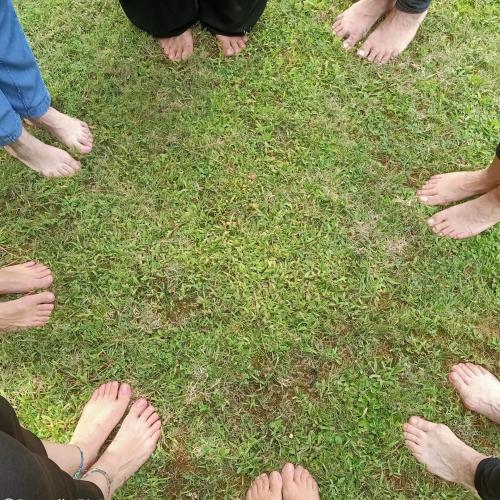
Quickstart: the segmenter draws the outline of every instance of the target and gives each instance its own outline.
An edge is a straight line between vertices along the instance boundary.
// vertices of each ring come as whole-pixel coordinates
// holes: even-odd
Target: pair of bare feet
[[[80,162],[76,160],[66,151],[43,143],[32,135],[23,127],[21,135],[16,141],[5,147],[7,152],[35,171],[47,177],[60,177],[74,175],[81,167]],[[42,129],[48,132],[67,148],[81,154],[88,154],[92,151],[93,141],[92,133],[86,123],[59,112],[51,107],[42,117],[26,120],[29,125]]]
[[[433,423],[419,417],[413,416],[403,425],[405,443],[417,460],[426,466],[427,470],[443,479],[465,486],[474,491],[474,482],[475,474],[478,464],[487,457],[468,446],[463,442],[445,425]],[[461,398],[465,407],[485,416],[495,423],[500,425],[500,382],[496,377],[481,366],[470,363],[461,363],[453,367],[448,378],[457,391]]]
[[[132,404],[127,416],[123,419],[130,402],[132,393],[130,385],[113,381],[102,385],[96,389],[85,406],[69,444],[59,444],[43,441],[48,455],[59,467],[72,475],[78,472],[81,462],[80,449],[83,455],[83,467],[86,472],[81,479],[92,482],[100,488],[106,500],[110,498],[117,489],[141,467],[154,452],[161,433],[161,420],[154,407],[142,398]],[[112,431],[124,419],[116,435],[102,455],[98,458],[100,451]],[[102,472],[91,472],[96,469]]]
[[[192,30],[188,29],[180,35],[172,37],[159,39],[160,44],[167,58],[173,61],[185,61],[192,55],[194,48]],[[246,35],[238,36],[215,35],[223,54],[227,57],[239,54],[246,46],[248,39]]]
[[[47,291],[35,294],[30,293],[36,290],[45,290],[52,285],[53,279],[50,269],[42,264],[31,261],[27,263],[0,268],[0,295],[19,294],[27,294],[20,298],[0,303],[0,332],[5,332],[42,326],[47,323],[54,308],[55,295]]]
[[[273,471],[270,475],[262,474],[253,481],[246,495],[246,500],[319,500],[319,491],[318,486],[315,480],[308,470],[299,465],[295,466],[290,463],[286,463],[281,472]]]
[[[427,223],[436,234],[456,239],[462,239],[474,236],[490,228],[500,221],[500,159],[495,157],[490,167],[486,169],[475,171],[450,173],[433,176],[417,193],[421,203],[429,206],[444,205],[475,196],[482,195],[472,200],[454,206],[439,212],[428,219]]]
[[[343,47],[348,50],[353,49],[360,40],[364,38],[379,19],[385,18],[367,38],[357,52],[358,56],[365,58],[375,63],[384,64],[395,58],[404,51],[415,36],[428,11],[416,14],[404,12],[395,7],[395,0],[360,0],[338,16],[333,25],[333,31],[343,42]]]

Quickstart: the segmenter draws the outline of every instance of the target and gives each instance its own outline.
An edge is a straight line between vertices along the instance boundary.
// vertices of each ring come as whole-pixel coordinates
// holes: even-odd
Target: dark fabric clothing
[[[480,462],[476,470],[475,477],[475,487],[482,500],[500,500],[500,459],[496,458],[486,458]]]
[[[500,142],[497,146],[496,151],[496,155],[499,160],[500,158]]]
[[[430,7],[431,0],[396,0],[396,8],[401,11],[409,13],[415,13],[415,14],[424,12]]]
[[[63,471],[48,457],[42,442],[30,432],[22,428],[14,410],[4,398],[0,397],[0,499],[47,500],[103,500],[102,492],[96,485],[90,482],[72,479],[70,475]]]
[[[212,33],[230,36],[243,35],[251,30],[262,14],[268,0],[119,0],[127,16],[134,25],[156,38],[166,38],[179,35],[199,21],[201,25]]]

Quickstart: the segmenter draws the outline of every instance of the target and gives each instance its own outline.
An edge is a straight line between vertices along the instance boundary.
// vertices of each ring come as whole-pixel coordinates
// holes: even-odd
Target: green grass
[[[196,31],[196,55],[184,65],[167,64],[153,39],[131,27],[115,1],[17,0],[19,13],[58,109],[89,121],[95,133],[95,148],[78,177],[64,180],[42,179],[5,154],[0,155],[1,264],[35,258],[53,268],[58,306],[48,327],[1,338],[1,392],[16,406],[24,424],[44,438],[67,440],[89,393],[101,382],[111,379],[130,381],[138,395],[150,397],[164,418],[164,437],[152,460],[117,494],[118,499],[161,498],[240,499],[253,476],[292,460],[309,468],[318,479],[324,499],[469,498],[469,493],[431,477],[412,458],[402,444],[401,424],[415,413],[448,424],[461,438],[486,453],[499,453],[500,431],[483,418],[464,411],[445,378],[452,364],[468,358],[499,373],[500,227],[461,243],[434,237],[424,223],[431,210],[416,203],[415,191],[431,174],[485,166],[491,161],[500,133],[498,89],[499,6],[495,0],[437,0],[411,48],[395,64],[375,67],[342,50],[330,33],[331,21],[349,2],[273,0],[253,34],[245,56],[224,61],[210,35]]]

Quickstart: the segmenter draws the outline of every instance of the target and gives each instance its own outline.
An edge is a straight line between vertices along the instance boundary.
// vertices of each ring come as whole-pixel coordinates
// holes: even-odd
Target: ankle
[[[92,444],[86,443],[82,441],[76,440],[71,440],[69,444],[79,449],[83,455],[84,470],[88,470],[95,462],[97,459],[98,452],[99,450],[95,448]]]
[[[496,211],[500,213],[500,185],[495,188],[491,190],[488,194],[494,199],[496,206],[497,210]]]
[[[500,159],[496,156],[495,156],[491,164],[488,168],[484,169],[485,174],[489,177],[488,178],[500,185]]]
[[[487,458],[485,455],[478,452],[472,449],[470,456],[466,458],[466,466],[463,477],[462,485],[463,485],[475,491],[475,477],[478,465],[483,460]]]
[[[16,141],[13,142],[6,146],[6,150],[8,151],[10,150],[17,153],[26,150],[30,149],[32,143],[33,137],[23,126],[21,134]]]
[[[103,491],[104,494],[109,493],[105,498],[109,499],[116,490],[116,482],[115,480],[119,471],[118,465],[118,460],[114,457],[112,452],[106,451],[99,459],[98,461],[94,463],[89,472],[93,469],[97,469],[101,470],[106,474],[99,474],[95,473],[89,474],[89,478],[84,479],[93,481],[94,483],[96,479],[100,488],[104,482],[107,491]],[[103,476],[107,478],[103,482]]]
[[[32,122],[37,125],[46,126],[50,127],[55,125],[57,123],[57,119],[59,112],[54,108],[50,107],[45,114],[37,118],[30,118],[30,122]]]

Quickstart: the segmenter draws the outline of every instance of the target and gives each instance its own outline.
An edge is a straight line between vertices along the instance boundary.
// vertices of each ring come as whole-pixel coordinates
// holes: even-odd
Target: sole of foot
[[[50,292],[43,292],[38,294],[25,296],[15,300],[0,303],[0,332],[7,332],[44,326],[48,321],[54,308],[55,295]]]
[[[461,363],[452,367],[452,370],[449,375],[449,381],[456,389],[465,407],[470,410],[485,416],[494,422],[500,425],[500,381],[491,373],[481,366],[470,363]]]
[[[159,39],[159,42],[167,58],[172,61],[178,62],[187,60],[193,53],[194,47],[193,38],[191,29],[189,29],[180,35],[173,37]]]
[[[161,433],[161,423],[160,418],[153,407],[144,399],[138,399],[131,407],[116,436],[103,454],[96,463],[95,467],[104,470],[111,480],[111,486],[108,498],[120,487],[145,463],[155,450]],[[103,484],[100,474],[94,473],[85,476],[85,480]]]
[[[82,154],[88,154],[92,151],[93,145],[93,137],[89,127],[85,122],[62,113],[51,107],[42,117],[36,118],[31,118],[26,122],[29,124],[47,131],[66,147]]]
[[[87,468],[95,462],[99,451],[105,441],[113,430],[118,424],[122,418],[129,404],[131,396],[131,386],[125,383],[120,384],[116,381],[112,381],[101,385],[98,389],[95,390],[90,399],[85,406],[72,437],[70,443],[77,446],[82,450],[84,455],[85,467]]]
[[[488,175],[488,169],[465,172],[458,172],[436,175],[430,178],[429,180],[417,193],[420,202],[428,206],[445,205],[477,195],[486,193],[500,185],[500,179],[494,179]]]
[[[444,480],[457,483],[474,490],[474,478],[477,465],[486,457],[465,444],[445,425],[430,422],[420,417],[413,416],[403,427],[405,443],[417,461],[426,466],[428,471]]]
[[[248,40],[248,36],[234,36],[216,35],[216,38],[221,48],[222,52],[224,56],[229,57],[236,55],[242,52],[246,46]]]
[[[52,273],[48,267],[42,264],[32,261],[26,263],[0,268],[0,294],[25,293],[35,290],[48,288],[52,285],[53,281]]]
[[[362,39],[379,19],[393,8],[395,4],[395,0],[360,0],[354,4],[345,11],[338,15],[332,27],[332,32],[343,41],[343,47],[348,50],[352,49],[358,41]]]
[[[463,239],[475,236],[485,231],[493,226],[500,221],[500,187],[498,187],[477,198],[446,209],[439,212],[428,219],[427,224],[431,227],[432,231],[440,236],[444,236],[455,239]]]
[[[427,11],[419,14],[412,14],[400,11],[396,7],[389,11],[385,18],[369,36],[357,52],[358,56],[379,64],[385,64],[400,55],[406,48],[414,38],[420,25],[426,16]]]
[[[30,168],[46,177],[62,177],[74,175],[81,167],[80,163],[65,151],[46,144],[40,141],[23,129],[23,131],[19,139],[5,148],[7,152]]]
[[[286,463],[281,472],[283,485],[282,490],[283,500],[319,500],[319,489],[315,480],[308,470],[299,465],[295,466],[290,463]]]
[[[266,474],[262,474],[255,479],[251,484],[246,494],[245,500],[282,500],[282,478],[279,472],[273,471],[269,476]]]

